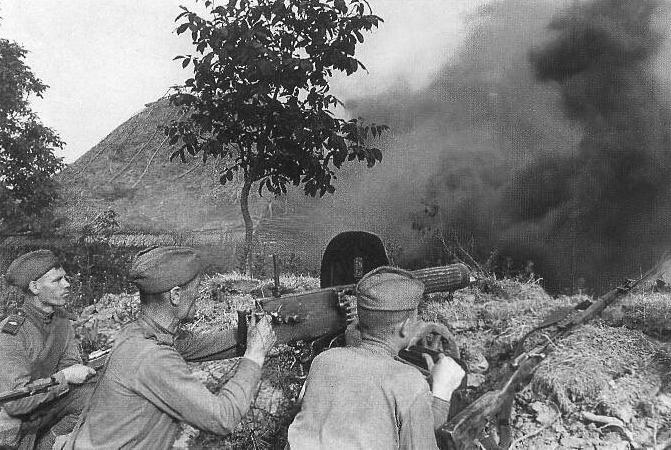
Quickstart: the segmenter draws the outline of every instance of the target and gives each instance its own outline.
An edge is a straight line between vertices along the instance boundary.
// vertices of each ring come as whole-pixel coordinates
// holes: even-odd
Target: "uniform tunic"
[[[15,334],[0,332],[0,393],[22,387],[32,381],[42,378],[47,378],[65,368],[82,362],[78,344],[71,324],[63,311],[57,309],[54,313],[45,313],[26,301],[22,307],[21,314],[26,319]],[[67,392],[68,386],[64,379],[59,377],[60,384],[47,392],[11,402],[2,405],[5,411],[12,416],[29,414],[41,405]],[[63,348],[62,354],[57,356],[45,354],[44,349],[49,342],[50,334],[53,343],[50,348]],[[0,325],[0,330],[13,317],[9,316]],[[44,367],[45,361],[53,358],[53,363],[45,363],[56,367]]]
[[[0,424],[5,432],[0,440],[0,444],[18,445],[22,448],[32,448],[36,440],[39,447],[49,448],[57,435],[68,433],[72,428],[90,393],[90,385],[76,386],[70,390],[63,375],[58,372],[65,368],[82,362],[78,343],[75,338],[74,331],[65,311],[57,308],[53,313],[46,313],[27,301],[23,306],[19,315],[6,318],[0,325],[0,374],[0,391],[8,391],[22,387],[31,382],[56,375],[55,379],[60,383],[45,392],[1,405]]]
[[[242,357],[236,372],[216,397],[188,370],[185,358],[193,360],[215,359],[230,355],[235,347],[234,334],[228,332],[211,334],[204,337],[192,336],[177,341],[173,335],[143,314],[138,320],[126,326],[119,334],[103,375],[91,399],[91,406],[79,431],[74,433],[69,444],[75,449],[117,449],[121,448],[166,449],[171,447],[177,436],[180,422],[185,422],[199,429],[219,434],[229,434],[248,410],[261,375],[261,369],[257,363]]]
[[[289,428],[288,439],[291,450],[316,449],[428,449],[437,448],[434,431],[447,417],[450,403],[433,397],[426,381],[417,369],[395,360],[390,351],[375,343],[364,341],[360,346],[330,349],[316,357],[312,364],[305,386],[302,408]]]

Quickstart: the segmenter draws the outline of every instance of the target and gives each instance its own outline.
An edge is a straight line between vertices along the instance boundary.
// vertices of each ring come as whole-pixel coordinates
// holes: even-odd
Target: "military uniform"
[[[315,358],[306,381],[301,410],[289,428],[288,439],[291,450],[312,449],[390,449],[394,448],[413,449],[428,449],[437,448],[433,430],[446,420],[449,409],[449,402],[433,397],[426,381],[416,369],[393,359],[392,355],[386,348],[365,342],[361,346],[330,349]]]
[[[78,343],[75,338],[73,328],[65,312],[58,309],[53,313],[47,314],[37,309],[31,303],[25,303],[20,314],[8,317],[0,325],[0,353],[2,361],[0,365],[0,391],[7,391],[22,387],[31,382],[56,375],[57,385],[44,393],[7,403],[2,406],[5,413],[22,421],[21,430],[21,447],[29,448],[33,439],[37,436],[38,444],[49,427],[55,427],[52,431],[55,435],[68,433],[76,421],[76,417],[83,407],[86,397],[91,391],[90,385],[68,387],[68,383],[57,372],[72,365],[82,363]],[[53,437],[44,437],[48,441]]]
[[[46,313],[26,301],[18,314],[7,317],[0,324],[0,392],[14,390],[36,380],[53,377],[58,384],[46,392],[3,404],[0,418],[5,432],[0,439],[0,446],[20,443],[20,448],[32,448],[36,442],[38,447],[51,448],[55,435],[66,434],[71,430],[92,389],[90,385],[69,386],[59,371],[72,365],[83,363],[68,312],[56,307],[52,313]],[[51,252],[43,250],[24,255],[13,262],[6,276],[15,286],[26,289],[28,282],[40,277],[57,263]],[[20,420],[20,434],[12,434],[6,425],[13,420],[18,425]]]
[[[185,360],[211,360],[234,356],[237,343],[234,330],[204,335],[179,336],[164,328],[142,312],[138,320],[126,326],[119,334],[101,378],[96,388],[82,424],[72,434],[65,448],[84,449],[131,448],[152,449],[170,449],[177,436],[180,422],[185,422],[199,429],[219,434],[229,434],[248,410],[261,376],[261,367],[250,359],[241,358],[235,374],[224,386],[218,396],[213,395],[189,370]],[[144,293],[158,293],[167,292],[176,285],[183,285],[196,277],[201,269],[193,250],[176,247],[154,249],[139,254],[134,261],[130,276]]]
[[[449,412],[449,402],[433,396],[425,379],[418,370],[394,359],[398,351],[385,341],[365,337],[358,346],[329,349],[314,359],[304,387],[301,410],[289,427],[287,448],[294,450],[347,448],[345,449],[437,449],[434,430],[446,420]],[[363,277],[356,287],[359,314],[380,311],[408,311],[415,310],[425,288],[407,272],[398,269],[384,267],[375,270]]]
[[[255,362],[242,358],[235,374],[225,385],[218,396],[213,395],[188,369],[185,359],[217,359],[233,351],[236,345],[233,333],[216,333],[203,337],[193,336],[180,340],[147,317],[142,316],[135,322],[125,327],[116,338],[117,343],[109,358],[103,377],[91,399],[91,406],[81,427],[71,439],[71,448],[80,449],[134,448],[151,449],[170,449],[179,432],[179,422],[185,422],[197,428],[218,434],[229,434],[247,411],[261,376],[261,369]]]

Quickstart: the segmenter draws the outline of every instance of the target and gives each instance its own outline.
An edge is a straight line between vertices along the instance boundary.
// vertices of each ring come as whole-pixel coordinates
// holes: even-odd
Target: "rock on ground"
[[[572,449],[665,448],[671,440],[671,294],[655,293],[630,296],[605,311],[602,319],[582,327],[557,344],[555,350],[540,366],[531,384],[517,395],[512,419],[514,449]],[[497,280],[491,278],[451,295],[431,294],[419,308],[423,319],[445,323],[454,333],[469,371],[469,387],[462,397],[467,404],[486,391],[500,386],[511,373],[507,365],[519,340],[529,331],[549,317],[565,314],[588,298],[584,295],[551,297],[534,281]],[[231,436],[223,437],[203,433],[186,426],[175,446],[182,449],[229,448],[280,449],[284,447],[287,428],[296,412],[295,402],[303,380],[288,346],[273,351],[264,370],[264,377],[251,410]],[[196,332],[235,327],[238,310],[253,307],[255,296],[266,294],[270,287],[269,281],[251,280],[240,274],[232,273],[206,278],[201,285],[198,316],[190,328]],[[139,300],[136,294],[108,295],[84,310],[77,326],[78,335],[87,352],[110,345],[119,328],[137,315]],[[218,393],[235,368],[236,360],[189,364],[193,372],[213,393]],[[283,293],[318,288],[318,280],[307,277],[284,276],[281,280]],[[599,423],[585,419],[585,413],[609,417],[618,422]]]

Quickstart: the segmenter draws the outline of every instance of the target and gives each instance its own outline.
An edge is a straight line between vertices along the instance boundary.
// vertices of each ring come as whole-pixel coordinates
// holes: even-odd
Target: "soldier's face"
[[[66,277],[66,272],[61,268],[53,268],[44,275],[34,282],[31,288],[38,298],[43,304],[54,306],[64,306],[67,302],[69,295],[69,289],[70,285]]]

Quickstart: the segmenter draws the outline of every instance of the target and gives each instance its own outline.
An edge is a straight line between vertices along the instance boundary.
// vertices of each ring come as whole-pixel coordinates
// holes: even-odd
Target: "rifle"
[[[476,444],[489,420],[497,416],[501,423],[507,424],[509,417],[502,417],[510,414],[515,394],[530,382],[534,372],[543,359],[553,350],[555,342],[571,333],[573,329],[587,322],[600,315],[602,311],[617,300],[629,293],[636,287],[655,274],[665,261],[665,259],[636,280],[626,280],[623,284],[608,292],[586,309],[549,325],[543,324],[534,330],[547,329],[546,343],[540,344],[516,357],[511,365],[514,370],[512,375],[501,389],[487,392],[481,396],[437,430],[436,435],[440,449],[459,450],[476,448]],[[505,444],[501,441],[501,448],[508,448],[510,444],[508,435]],[[526,339],[531,333],[527,333],[522,339]]]
[[[52,387],[53,387],[59,384],[53,376],[49,378],[39,379],[24,386],[4,393],[0,393],[0,405],[4,403],[47,392]]]
[[[303,342],[297,354],[302,368],[311,361],[318,352],[325,348],[342,342],[345,330],[356,314],[356,306],[352,297],[355,284],[349,284],[279,297],[270,297],[257,300],[257,314],[270,314],[279,343],[290,343]],[[422,370],[425,363],[421,353],[428,353],[436,358],[438,352],[444,352],[458,361],[458,349],[453,337],[445,326],[437,324],[427,324],[421,337],[433,336],[404,351],[404,360]],[[453,291],[464,287],[470,284],[470,270],[462,264],[448,265],[418,270],[412,272],[416,277],[425,283],[427,293]],[[18,389],[0,394],[0,404],[45,392],[58,383],[52,377],[37,381]],[[247,324],[250,311],[238,311],[238,321],[236,354],[241,357],[246,349]],[[94,351],[88,358],[87,365],[97,370],[103,367],[111,349]]]
[[[5,392],[0,393],[0,405],[9,402],[47,392],[51,388],[59,384],[53,376],[52,377],[40,379],[34,381],[20,388]],[[90,354],[86,365],[98,371],[104,364],[111,349],[94,351]]]

